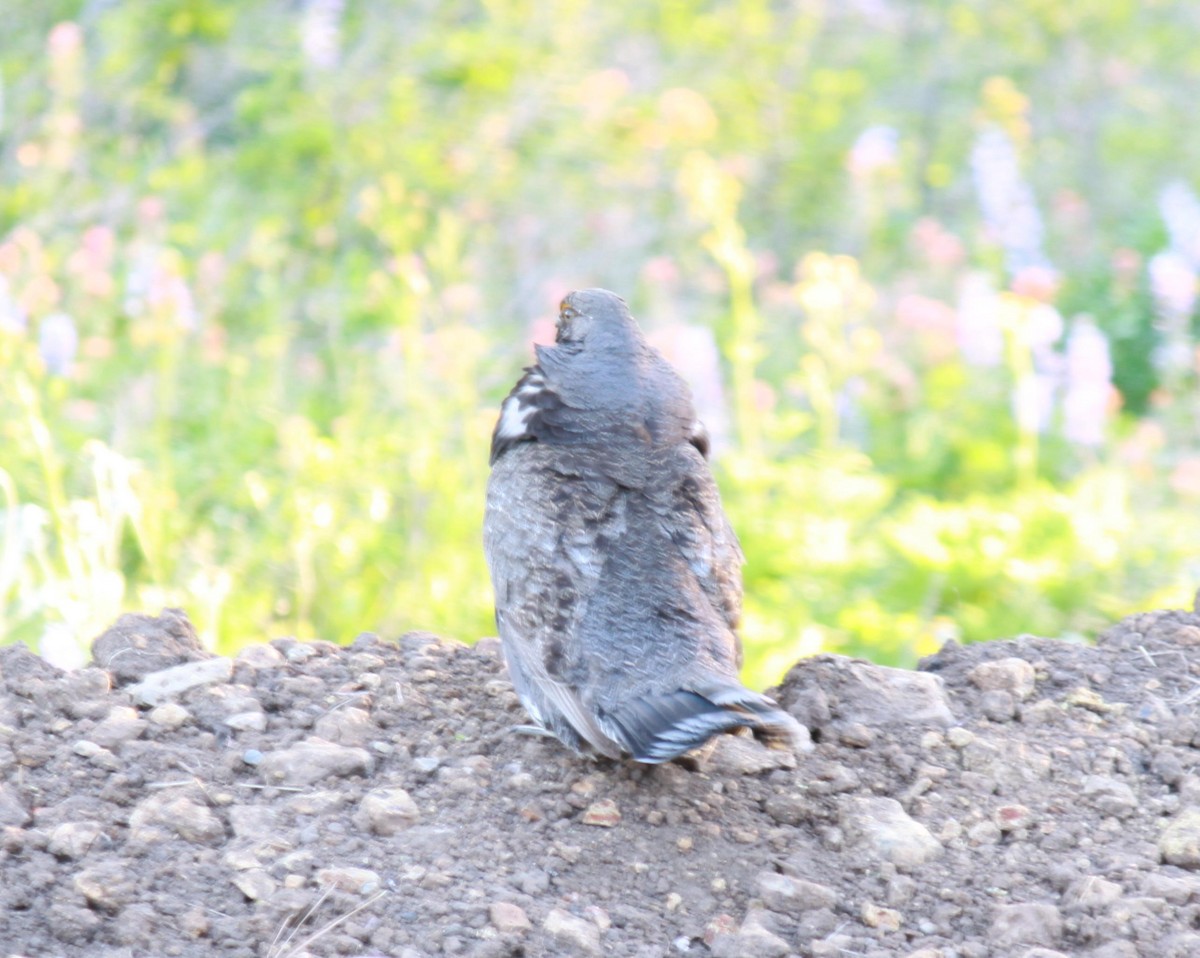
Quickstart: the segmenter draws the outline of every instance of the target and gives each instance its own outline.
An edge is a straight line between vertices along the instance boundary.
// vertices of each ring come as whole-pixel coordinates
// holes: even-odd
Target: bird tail
[[[614,728],[615,737],[637,762],[653,764],[666,762],[702,745],[715,735],[744,727],[752,729],[756,737],[772,748],[794,749],[800,746],[803,734],[799,723],[770,699],[740,686],[722,686],[703,692],[681,690],[652,696],[627,704],[618,712],[605,717]]]

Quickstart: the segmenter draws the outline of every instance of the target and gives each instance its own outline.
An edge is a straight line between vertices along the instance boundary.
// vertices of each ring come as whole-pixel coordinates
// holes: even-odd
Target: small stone
[[[1004,690],[990,690],[981,695],[980,708],[983,714],[990,720],[998,723],[1012,721],[1017,715],[1017,701],[1013,694]]]
[[[682,836],[676,840],[676,848],[682,853],[690,852],[694,846],[694,839],[690,836]]]
[[[1200,869],[1200,807],[1191,806],[1184,809],[1167,825],[1160,837],[1158,843],[1160,855],[1165,863],[1191,869]]]
[[[583,824],[607,828],[616,827],[621,821],[621,814],[616,802],[610,799],[603,799],[589,805],[582,817]]]
[[[1103,813],[1119,818],[1125,818],[1132,814],[1138,807],[1137,797],[1129,785],[1116,779],[1099,775],[1091,775],[1084,780],[1082,792],[1084,800]]]
[[[148,674],[139,682],[128,690],[136,703],[148,706],[157,706],[181,695],[189,690],[200,686],[228,681],[232,675],[233,660],[227,657],[215,657],[172,667]]]
[[[751,911],[737,931],[716,936],[710,947],[713,958],[781,958],[791,952],[788,943],[762,925],[760,913]]]
[[[1101,695],[1093,690],[1085,687],[1079,687],[1068,693],[1064,700],[1067,705],[1085,709],[1101,715],[1123,710],[1123,705],[1106,702]]]
[[[992,820],[985,820],[976,823],[967,829],[967,838],[974,845],[986,845],[999,843],[1001,835],[1001,830]]]
[[[765,801],[764,806],[767,813],[777,824],[796,826],[806,821],[811,814],[811,807],[799,791],[790,791],[769,796]]]
[[[318,884],[354,894],[368,895],[379,889],[380,883],[379,875],[370,869],[347,866],[320,869],[316,874]]]
[[[135,709],[125,706],[119,706],[111,709],[105,719],[91,729],[88,735],[90,740],[105,748],[110,748],[139,737],[143,734],[147,723],[141,719]]]
[[[46,849],[57,857],[65,859],[78,859],[83,858],[102,834],[102,826],[93,822],[65,822],[55,827],[50,836]]]
[[[228,809],[230,825],[235,837],[251,841],[277,841],[279,833],[278,817],[273,807],[261,805],[243,805],[233,804]]]
[[[354,775],[369,775],[374,766],[374,761],[366,749],[343,746],[317,739],[307,739],[289,748],[270,752],[264,755],[258,767],[263,779],[268,783],[293,786],[308,786],[329,777],[346,777]]]
[[[1026,699],[1034,692],[1036,681],[1036,672],[1033,665],[1024,659],[1013,657],[982,663],[972,668],[967,674],[967,679],[982,691],[1007,691],[1020,700]]]
[[[839,822],[850,843],[867,849],[877,857],[904,869],[915,867],[940,856],[943,851],[941,843],[931,835],[927,828],[908,816],[899,802],[888,798],[871,798],[854,796],[844,799],[839,810]]]
[[[73,881],[74,887],[93,907],[110,912],[116,912],[134,896],[134,885],[127,868],[124,863],[110,862],[86,869],[76,874]]]
[[[994,813],[993,821],[1001,832],[1010,832],[1019,830],[1028,826],[1032,817],[1032,813],[1028,807],[1018,804],[1000,806]]]
[[[275,892],[278,886],[268,873],[261,869],[253,869],[239,872],[230,880],[248,900],[255,901],[267,899]]]
[[[1063,897],[1064,905],[1073,908],[1087,910],[1104,909],[1122,897],[1122,887],[1118,884],[1093,875],[1087,876],[1072,883],[1067,889]]]
[[[20,797],[20,793],[14,787],[4,784],[0,784],[0,826],[14,826],[21,827],[29,823],[32,816]]]
[[[974,742],[975,738],[974,734],[968,730],[960,726],[956,726],[949,729],[946,734],[946,738],[948,742],[953,748],[960,749],[965,748]]]
[[[283,667],[287,661],[282,653],[272,646],[267,644],[253,644],[242,649],[235,658],[235,663],[240,666],[245,666],[257,670]]]
[[[1059,909],[1053,905],[1041,903],[1008,904],[995,906],[988,939],[994,947],[1034,946],[1032,945],[1053,946],[1062,937],[1063,923]]]
[[[850,747],[859,748],[867,748],[874,742],[875,734],[871,728],[861,722],[855,722],[846,725],[838,729],[838,738],[841,743]]]
[[[729,776],[741,776],[756,775],[779,769],[794,769],[796,765],[796,754],[789,749],[770,748],[752,737],[745,736],[721,735],[714,740],[712,750],[704,760],[705,770],[714,775]],[[811,744],[806,737],[804,751],[811,750]]]
[[[184,795],[174,795],[164,792],[149,797],[138,804],[130,817],[130,841],[135,845],[155,843],[173,835],[197,844],[217,844],[225,838],[224,826],[208,807],[197,803]]]
[[[796,915],[823,908],[833,908],[838,900],[837,893],[830,887],[776,872],[761,872],[755,878],[757,893],[767,908],[785,915]]]
[[[864,902],[861,907],[860,914],[863,921],[867,926],[891,932],[898,931],[902,924],[902,916],[900,912],[894,909],[888,908],[869,902]]]
[[[1020,958],[1071,958],[1066,954],[1057,950],[1040,947],[1034,947],[1022,953]]]
[[[544,931],[561,947],[579,953],[590,955],[601,955],[600,932],[595,924],[556,907],[549,912],[542,925]]]
[[[327,713],[316,722],[313,730],[315,736],[344,746],[364,746],[379,732],[369,713],[362,709],[354,707],[347,707]]]
[[[223,720],[223,724],[236,731],[255,731],[260,732],[265,731],[267,724],[266,716],[260,709],[235,713],[228,716]]]
[[[532,925],[525,911],[518,905],[507,902],[494,902],[488,907],[489,923],[502,934],[515,934],[522,933],[531,929]]]
[[[178,729],[191,719],[191,713],[179,703],[169,702],[152,709],[147,717],[151,723],[170,730]]]
[[[715,939],[720,936],[732,934],[737,931],[737,922],[733,916],[726,914],[719,914],[706,923],[702,937],[705,945],[710,947]]]
[[[389,836],[394,835],[410,827],[417,822],[420,816],[419,807],[406,790],[398,787],[377,788],[367,793],[362,800],[354,819],[356,825],[376,835]]]

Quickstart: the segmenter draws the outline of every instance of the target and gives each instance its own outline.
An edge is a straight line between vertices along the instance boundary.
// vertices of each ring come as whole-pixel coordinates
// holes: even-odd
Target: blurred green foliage
[[[24,640],[64,660],[122,610],[180,604],[222,650],[282,633],[346,640],[359,631],[425,628],[468,641],[492,631],[490,597],[479,541],[489,433],[498,407],[564,290],[597,284],[620,291],[665,345],[687,328],[710,329],[721,358],[708,410],[729,424],[718,436],[718,479],[747,556],[747,678],[762,686],[799,655],[826,648],[908,665],[949,637],[974,640],[1022,632],[1088,634],[1127,610],[1186,599],[1200,575],[1194,298],[1164,312],[1145,262],[1172,243],[1158,191],[1199,166],[1193,122],[1200,12],[1186,2],[764,2],[650,4],[161,0],[99,4],[52,0],[7,11],[0,88],[0,641]],[[1049,310],[1058,318],[1089,314],[1112,348],[1114,385],[1101,440],[1079,440],[1066,425],[1063,372],[1037,423],[1018,397],[1068,351],[1066,335],[1038,341]],[[1020,269],[985,200],[981,131],[1000,130],[1042,215],[1031,241],[1054,265]],[[1003,348],[984,362],[962,343],[970,289],[983,299]],[[1193,349],[1192,359],[1159,360],[1164,345]]]

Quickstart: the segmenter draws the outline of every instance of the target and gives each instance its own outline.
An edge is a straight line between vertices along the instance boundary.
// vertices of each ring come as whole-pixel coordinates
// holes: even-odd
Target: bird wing
[[[670,450],[663,472],[664,482],[656,489],[648,491],[661,528],[682,556],[695,580],[731,632],[735,632],[740,622],[742,606],[742,585],[741,568],[744,558],[739,542],[723,510],[717,487],[703,455],[693,443],[682,443]],[[739,647],[737,658],[739,667],[741,656]]]
[[[582,454],[541,442],[523,442],[501,451],[489,478],[483,537],[495,594],[497,625],[518,694],[534,718],[577,749],[581,738],[609,757],[618,757],[622,748],[603,732],[578,691],[588,685],[590,663],[575,637],[604,566],[606,530],[611,537],[621,522],[622,501],[616,485],[587,470]]]

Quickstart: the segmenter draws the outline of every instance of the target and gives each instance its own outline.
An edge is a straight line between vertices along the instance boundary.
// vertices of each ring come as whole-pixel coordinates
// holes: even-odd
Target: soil
[[[1179,611],[1141,614],[1117,624],[1093,646],[1029,637],[942,650],[910,673],[828,655],[798,662],[774,695],[812,730],[812,748],[796,755],[769,750],[748,737],[725,736],[681,765],[649,766],[577,758],[556,741],[512,731],[526,720],[507,680],[495,639],[467,647],[415,632],[392,642],[364,634],[349,647],[284,639],[246,649],[234,660],[206,655],[182,613],[125,617],[95,642],[93,667],[63,673],[21,647],[0,648],[0,956],[138,958],[145,956],[537,956],[550,955],[936,958],[1200,956],[1200,615]]]

